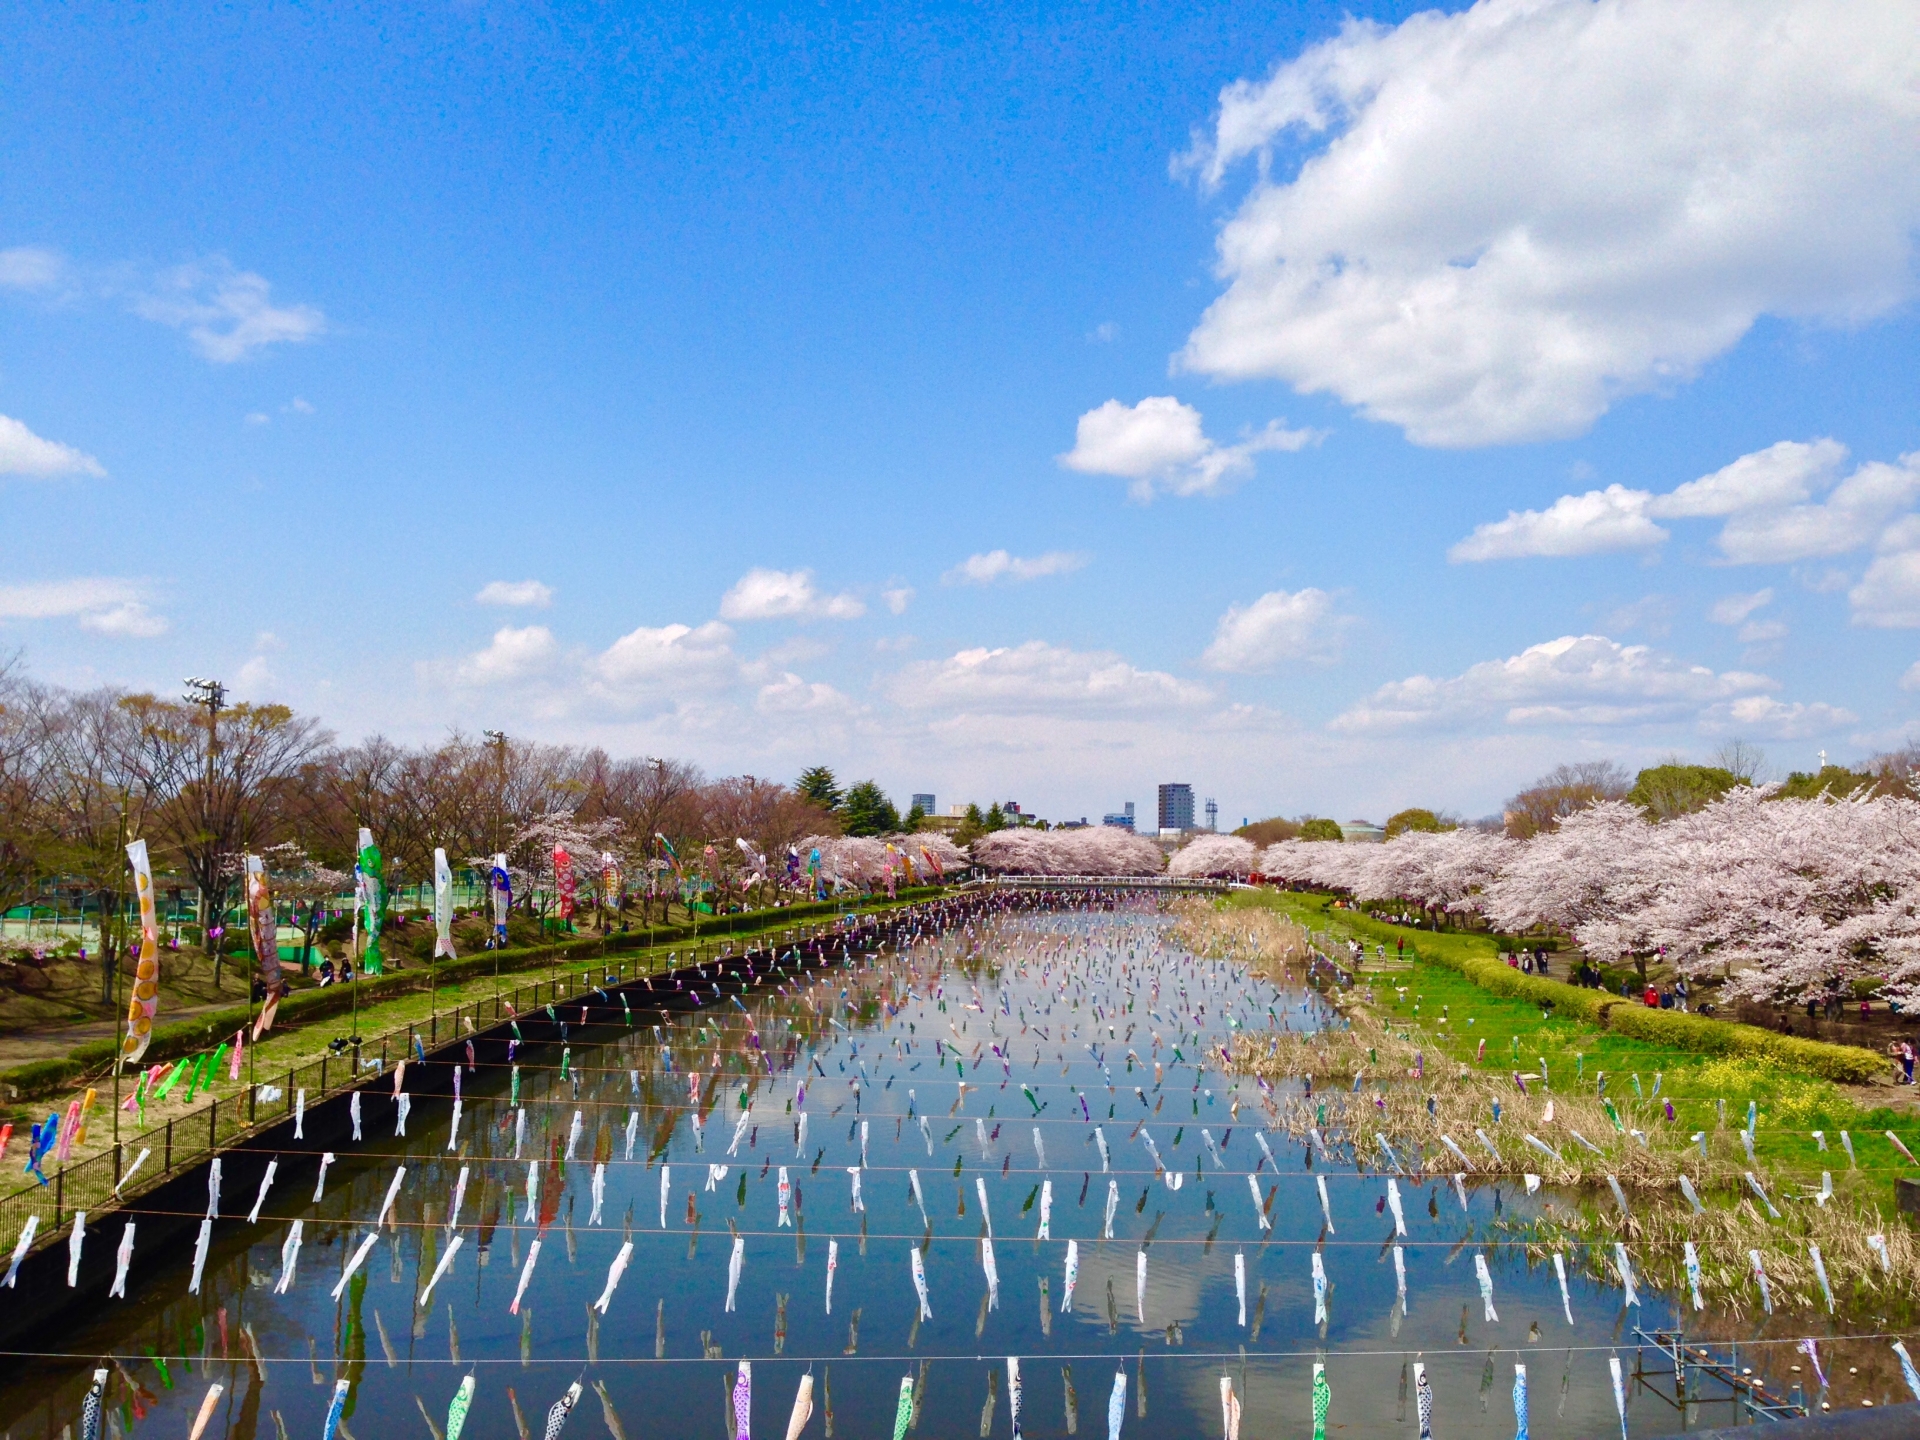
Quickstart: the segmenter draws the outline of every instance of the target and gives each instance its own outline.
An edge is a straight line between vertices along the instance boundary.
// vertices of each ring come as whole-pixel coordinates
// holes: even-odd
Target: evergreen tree
[[[794,789],[802,797],[817,804],[830,811],[837,810],[845,797],[837,782],[834,772],[828,766],[818,765],[804,770],[795,783]]]
[[[847,791],[841,803],[840,813],[845,833],[851,836],[871,836],[894,833],[901,829],[898,812],[874,780],[869,779],[856,784]]]
[[[989,832],[997,831],[1007,828],[1008,823],[1001,806],[998,802],[993,802],[982,823],[983,830]]]

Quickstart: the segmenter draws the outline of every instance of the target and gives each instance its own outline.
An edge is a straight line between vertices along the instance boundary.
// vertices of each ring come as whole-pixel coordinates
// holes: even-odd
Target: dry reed
[[[1589,1090],[1556,1092],[1539,1072],[1488,1072],[1451,1061],[1415,1027],[1382,1018],[1358,991],[1330,995],[1339,1017],[1318,1029],[1240,1037],[1235,1046],[1236,1067],[1271,1084],[1312,1077],[1310,1087],[1275,1096],[1278,1126],[1303,1142],[1317,1129],[1331,1159],[1423,1178],[1462,1175],[1466,1181],[1519,1180],[1531,1173],[1556,1192],[1537,1207],[1509,1208],[1496,1232],[1535,1260],[1564,1247],[1595,1278],[1614,1279],[1613,1241],[1625,1242],[1637,1277],[1670,1294],[1687,1295],[1683,1242],[1692,1239],[1699,1255],[1702,1301],[1737,1314],[1761,1307],[1747,1251],[1759,1250],[1775,1310],[1827,1311],[1808,1246],[1818,1246],[1838,1310],[1911,1305],[1920,1295],[1920,1248],[1906,1225],[1889,1222],[1867,1195],[1867,1179],[1850,1170],[1834,1171],[1834,1194],[1823,1205],[1747,1162],[1737,1129],[1705,1131],[1705,1154],[1694,1135],[1668,1123],[1658,1102],[1616,1099],[1612,1112]],[[1746,1181],[1750,1169],[1779,1213],[1772,1217]],[[1705,1207],[1696,1214],[1678,1185],[1684,1174]],[[1617,1181],[1628,1204],[1623,1214],[1607,1178]],[[1891,1271],[1868,1241],[1880,1236]]]

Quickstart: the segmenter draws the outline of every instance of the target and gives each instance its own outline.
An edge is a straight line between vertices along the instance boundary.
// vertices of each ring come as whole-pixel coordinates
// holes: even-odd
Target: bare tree
[[[140,760],[141,744],[136,713],[119,692],[104,689],[83,694],[56,696],[48,706],[42,785],[51,835],[50,854],[58,870],[75,878],[95,900],[98,910],[103,1002],[114,1002],[113,977],[125,947],[119,920],[130,892],[126,844],[144,834],[155,795]]]
[[[1716,752],[1714,762],[1716,766],[1729,772],[1737,780],[1750,785],[1763,782],[1771,776],[1771,768],[1762,749],[1748,741],[1736,738],[1723,743]]]
[[[1507,834],[1522,839],[1555,828],[1562,819],[1596,802],[1623,798],[1631,788],[1633,778],[1610,759],[1559,765],[1508,801],[1504,809]]]
[[[139,694],[122,701],[138,722],[135,764],[142,783],[157,800],[151,827],[179,856],[187,874],[200,891],[200,920],[203,938],[225,912],[232,881],[222,873],[222,856],[273,842],[303,768],[331,739],[315,719],[298,716],[286,706],[242,704],[217,712]],[[216,986],[219,980],[222,945],[214,944]]]
[[[0,657],[0,913],[28,899],[42,870],[43,853],[48,835],[44,788],[49,693],[18,675],[18,653]]]

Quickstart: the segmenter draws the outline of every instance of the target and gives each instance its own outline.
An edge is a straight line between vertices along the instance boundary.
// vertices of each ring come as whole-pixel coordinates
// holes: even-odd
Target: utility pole
[[[218,751],[217,716],[225,706],[226,689],[220,681],[186,676],[188,692],[182,699],[187,705],[205,709],[207,713],[207,742],[204,784],[200,807],[204,818],[210,814],[216,756]],[[216,994],[220,987],[223,957],[222,952],[224,936],[213,937],[208,933],[214,928],[211,910],[213,899],[203,886],[200,901],[200,924],[203,947],[211,943],[214,959]]]
[[[502,833],[505,817],[505,791],[508,736],[500,730],[487,729],[482,731],[486,741],[496,750],[496,792],[494,850],[498,854],[504,847]]]

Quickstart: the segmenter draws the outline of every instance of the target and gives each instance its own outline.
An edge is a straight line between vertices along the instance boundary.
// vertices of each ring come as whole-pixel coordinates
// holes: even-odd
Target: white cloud
[[[326,318],[320,309],[310,305],[277,306],[270,300],[270,283],[256,273],[238,270],[222,258],[185,264],[161,273],[131,302],[136,315],[185,331],[197,351],[206,359],[223,364],[246,360],[262,349],[275,344],[308,342],[326,331]]]
[[[256,411],[247,413],[243,418],[245,424],[255,426],[264,426],[271,423],[271,417],[264,412]]]
[[[1770,587],[1748,594],[1734,594],[1723,597],[1714,604],[1709,612],[1708,618],[1712,623],[1725,626],[1738,625],[1745,621],[1756,611],[1771,603],[1775,595]]]
[[[800,632],[788,635],[778,643],[761,652],[755,659],[760,666],[774,666],[782,669],[816,660],[833,653],[834,646],[825,642],[810,632]]]
[[[1858,718],[1852,711],[1822,703],[1783,702],[1768,696],[1747,696],[1711,707],[1701,717],[1702,728],[1710,732],[1736,734],[1754,738],[1777,739],[1799,739],[1830,732],[1837,727],[1851,724]]]
[[[100,634],[124,638],[154,638],[166,633],[170,627],[166,618],[152,613],[145,604],[137,601],[128,601],[105,610],[81,615],[78,622],[81,628]]]
[[[1263,451],[1298,451],[1320,438],[1316,431],[1287,429],[1277,420],[1234,445],[1223,446],[1205,436],[1200,412],[1170,396],[1149,397],[1130,407],[1113,398],[1078,417],[1074,449],[1056,458],[1065,467],[1082,473],[1118,476],[1133,481],[1129,492],[1138,500],[1149,500],[1157,489],[1181,496],[1223,493],[1234,482],[1252,473],[1254,455]]]
[[[1455,563],[1536,556],[1562,557],[1655,546],[1665,541],[1669,534],[1646,517],[1650,494],[1613,484],[1604,489],[1562,497],[1545,511],[1509,512],[1505,520],[1479,525],[1469,537],[1453,545],[1447,558]]]
[[[76,618],[81,627],[95,633],[124,638],[153,638],[167,632],[170,622],[148,609],[145,584],[134,581],[100,576],[0,586],[0,619],[30,620]]]
[[[28,246],[0,250],[0,288],[36,291],[52,289],[61,284],[67,273],[66,261],[58,252],[47,248]]]
[[[1887,527],[1879,546],[1880,554],[1871,562],[1858,584],[1849,593],[1854,623],[1886,628],[1909,628],[1920,626],[1920,516],[1909,516]]]
[[[1096,326],[1087,336],[1087,340],[1102,343],[1109,343],[1115,340],[1119,333],[1119,327],[1115,322],[1107,321]]]
[[[241,667],[236,677],[233,688],[235,695],[240,698],[261,699],[277,682],[277,677],[265,656],[256,654],[248,659]]]
[[[866,605],[853,594],[826,595],[816,588],[812,571],[803,569],[789,572],[756,567],[743,576],[722,598],[719,615],[726,620],[747,621],[792,618],[852,619],[865,615]]]
[[[106,472],[96,459],[74,448],[36,435],[22,422],[0,414],[0,473],[42,478],[78,473],[104,477]]]
[[[481,687],[520,683],[548,674],[553,670],[560,656],[559,647],[551,631],[538,625],[521,628],[505,627],[498,630],[487,647],[464,658],[457,667],[455,678],[462,686]]]
[[[131,581],[112,578],[77,578],[71,579],[0,586],[0,618],[17,619],[57,618],[104,610],[142,598],[142,587]]]
[[[1311,586],[1298,592],[1270,591],[1246,606],[1233,605],[1220,617],[1213,640],[1201,656],[1201,664],[1213,670],[1247,673],[1261,671],[1290,660],[1329,661],[1336,656],[1345,619],[1334,614],[1332,595]]]
[[[1920,451],[1901,457],[1898,463],[1868,462],[1834,487],[1824,502],[1760,508],[1732,514],[1723,529],[1717,544],[1732,563],[1782,562],[1839,555],[1872,543],[1895,516],[1920,498]]]
[[[762,686],[756,694],[755,707],[759,713],[788,719],[842,717],[854,714],[857,708],[849,698],[828,683],[804,681],[797,673],[785,672],[777,679]]]
[[[1625,646],[1602,635],[1568,636],[1531,647],[1507,659],[1482,662],[1451,678],[1416,676],[1380,687],[1370,698],[1335,719],[1333,728],[1350,732],[1374,732],[1427,726],[1467,726],[1500,719],[1509,725],[1552,724],[1627,725],[1696,718],[1713,705],[1772,689],[1775,683],[1762,675],[1743,672],[1717,672],[1645,646]]]
[[[1723,516],[1754,508],[1787,505],[1806,500],[1813,492],[1830,484],[1848,454],[1846,446],[1830,438],[1810,442],[1780,441],[1762,450],[1744,455],[1717,471],[1684,484],[1652,502],[1652,513],[1664,519]]]
[[[740,676],[741,664],[731,646],[732,630],[715,620],[694,628],[678,623],[660,627],[639,627],[617,640],[588,664],[591,676],[616,692],[668,692],[683,688],[711,689],[733,683]]]
[[[1163,672],[1139,669],[1112,652],[1081,652],[1035,640],[1011,647],[964,649],[943,660],[917,663],[902,670],[888,686],[893,699],[904,708],[996,713],[1105,712],[1171,709],[1205,703],[1210,692]]]
[[[1774,641],[1783,638],[1789,633],[1788,628],[1783,622],[1772,620],[1751,622],[1740,629],[1737,638],[1741,643],[1754,644]]]
[[[1615,607],[1602,615],[1604,627],[1616,632],[1643,628],[1648,634],[1658,637],[1666,635],[1671,629],[1671,618],[1675,610],[1674,602],[1669,596],[1652,594]]]
[[[1900,689],[1908,691],[1920,690],[1920,662],[1916,662],[1903,673],[1898,683]]]
[[[889,611],[896,616],[904,614],[915,594],[913,587],[900,582],[882,590],[881,595]]]
[[[1226,87],[1212,133],[1185,160],[1214,185],[1238,159],[1259,155],[1259,175],[1217,242],[1226,291],[1207,311],[1180,358],[1188,368],[1223,378],[1274,376],[1305,392],[1329,392],[1423,444],[1467,447],[1581,432],[1619,396],[1680,382],[1736,343],[1762,314],[1847,324],[1888,312],[1913,293],[1912,230],[1920,215],[1920,140],[1911,99],[1920,33],[1909,7],[1830,0],[1698,0],[1684,7],[1614,0],[1484,0],[1459,13],[1421,12],[1395,28],[1359,20],[1260,79]],[[1314,145],[1296,171],[1274,157],[1275,146]]]
[[[1004,578],[1016,582],[1071,573],[1084,567],[1089,562],[1086,555],[1074,552],[1050,551],[1034,557],[1017,557],[1003,548],[973,555],[943,576],[944,583],[991,584]]]
[[[1565,556],[1658,546],[1671,537],[1654,519],[1725,518],[1716,544],[1729,564],[1779,563],[1841,554],[1873,543],[1899,513],[1920,499],[1920,451],[1901,456],[1896,463],[1867,462],[1839,480],[1847,448],[1829,438],[1810,442],[1779,442],[1663,495],[1613,484],[1603,491],[1561,497],[1545,511],[1510,512],[1504,520],[1481,525],[1448,551],[1451,561],[1480,561],[1528,556]],[[1828,491],[1817,503],[1809,497]]]
[[[549,606],[555,592],[551,587],[535,579],[513,582],[497,580],[484,585],[474,598],[476,603],[489,606],[545,608]]]

